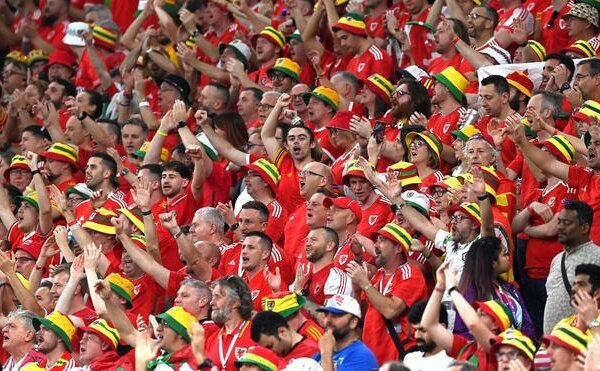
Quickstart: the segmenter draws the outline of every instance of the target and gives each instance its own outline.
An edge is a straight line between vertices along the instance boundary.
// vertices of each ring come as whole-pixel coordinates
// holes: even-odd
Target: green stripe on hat
[[[281,178],[281,176],[276,166],[272,163],[267,160],[263,159],[260,159],[255,162],[255,165],[259,167],[265,171],[275,183],[276,184],[278,184]]]
[[[495,315],[500,322],[498,325],[502,326],[501,332],[511,327],[514,322],[514,317],[512,313],[508,307],[504,304],[496,300],[485,301],[484,305],[485,303]]]
[[[538,42],[534,40],[528,40],[527,44],[531,47],[534,52],[538,57],[541,61],[545,61],[546,57],[546,51],[543,45]]]
[[[269,37],[281,47],[283,48],[286,42],[285,37],[281,32],[274,28],[270,26],[266,26],[260,33],[260,35]]]
[[[254,364],[258,366],[262,369],[268,371],[277,371],[277,365],[276,365],[268,360],[258,355],[251,353],[246,353],[243,357],[243,358],[239,360],[239,362],[244,363],[249,363]]]
[[[462,89],[457,85],[458,82],[453,80],[451,75],[444,74],[445,70],[435,75],[434,74],[434,78],[445,86],[455,98],[459,103],[464,97],[464,89],[460,90]],[[448,68],[453,68],[452,66]]]
[[[396,237],[397,240],[404,245],[405,249],[408,250],[411,245],[412,241],[412,237],[401,227],[393,223],[387,223],[382,229],[382,231],[385,231]]]
[[[418,21],[410,21],[406,22],[406,25],[414,25],[426,28],[427,29],[431,32],[435,32],[435,28],[430,24],[426,22]]]
[[[574,46],[578,48],[583,50],[588,57],[592,57],[592,56],[596,55],[596,52],[587,41],[582,40],[578,40],[571,46]]]

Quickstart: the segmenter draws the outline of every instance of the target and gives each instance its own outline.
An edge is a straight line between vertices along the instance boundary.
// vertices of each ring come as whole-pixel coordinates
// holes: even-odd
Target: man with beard
[[[297,270],[303,274],[296,274],[296,278],[290,287],[291,290],[302,295],[313,303],[317,305],[324,305],[326,300],[335,294],[348,295],[352,295],[352,287],[349,281],[348,275],[340,269],[334,266],[334,257],[339,245],[339,239],[337,234],[333,229],[326,227],[318,227],[312,229],[307,236],[305,248],[307,263],[298,265]]]
[[[284,108],[291,104],[291,97],[287,94],[282,94],[278,99],[273,109],[269,115],[261,131],[261,135],[263,143],[271,160],[277,167],[282,176],[279,185],[279,189],[284,189],[285,192],[280,193],[280,201],[283,207],[291,214],[302,204],[303,200],[300,194],[300,188],[299,169],[303,169],[305,165],[312,161],[311,151],[315,144],[313,133],[308,127],[302,126],[297,126],[293,127],[289,130],[285,139],[285,147],[282,146],[276,137],[276,129],[279,118]]]
[[[526,73],[518,71],[515,71],[510,73],[505,77],[509,85],[509,104],[512,109],[522,116],[524,115],[529,101],[532,96],[534,86],[532,81]]]
[[[256,345],[251,338],[252,297],[248,287],[241,277],[229,276],[215,282],[211,304],[212,311],[211,316],[212,321],[224,327],[206,340],[206,357],[214,361],[219,369],[227,371],[236,371],[235,361],[240,359],[246,352],[249,347]]]
[[[49,182],[57,187],[63,194],[67,188],[75,186],[78,182],[74,179],[73,174],[77,169],[77,151],[67,144],[58,142],[53,144],[48,150],[40,155],[41,158],[45,159],[45,165],[46,175]]]
[[[229,102],[230,104],[230,95],[227,87],[217,83],[211,82],[202,88],[198,100],[199,108],[206,111],[210,114],[216,115],[230,111]]]
[[[37,350],[47,357],[46,369],[56,371],[65,370],[69,370],[75,366],[75,361],[72,357],[73,346],[72,342],[75,336],[77,329],[68,317],[59,312],[54,311],[45,317],[33,319],[33,324],[37,331]]]
[[[69,24],[69,0],[47,0],[43,9],[43,15],[39,25],[35,24],[31,21],[26,21],[22,31],[24,37],[28,37],[35,49],[42,49],[48,52],[58,49],[65,49],[66,47],[62,41]]]
[[[284,318],[279,314],[272,311],[265,311],[256,314],[253,319],[251,329],[251,338],[258,344],[273,351],[288,362],[294,359],[302,357],[310,357],[319,352],[319,347],[317,342],[300,334],[291,328]]]
[[[290,93],[292,87],[299,81],[300,67],[296,62],[288,58],[279,58],[275,61],[275,65],[268,70],[267,74],[272,83],[272,90],[282,93]]]
[[[314,357],[320,363],[324,370],[336,370],[340,371],[363,370],[371,370],[378,369],[378,363],[373,353],[360,339],[358,328],[362,317],[359,303],[352,296],[342,295],[335,295],[328,299],[324,307],[317,310],[325,314],[324,320],[326,332],[320,342],[320,353]],[[376,338],[380,338],[382,334],[378,334]]]
[[[453,360],[442,348],[435,343],[421,324],[421,320],[424,311],[427,304],[427,300],[421,300],[413,305],[409,310],[408,315],[408,321],[414,333],[416,344],[416,351],[407,354],[403,361],[407,367],[413,370],[445,369]],[[447,328],[448,322],[448,315],[445,307],[440,307],[439,319],[438,323]]]
[[[372,238],[376,238],[375,247],[375,265],[379,268],[373,277],[369,280],[369,274],[366,268],[353,261],[348,264],[347,270],[355,287],[359,287],[362,291],[361,299],[365,300],[367,304],[367,311],[365,315],[363,338],[366,344],[374,353],[379,364],[402,357],[395,345],[393,337],[397,336],[402,342],[405,350],[411,349],[415,345],[413,336],[408,332],[408,311],[411,306],[418,301],[427,298],[426,284],[422,273],[407,257],[407,253],[410,248],[412,238],[405,229],[393,223],[388,223],[377,232],[373,233]],[[385,321],[390,321],[395,327],[395,334],[390,333],[386,336],[382,336],[389,326]]]
[[[258,117],[259,105],[263,96],[263,91],[256,88],[248,88],[241,91],[236,105],[237,111],[243,119],[249,131],[252,129],[256,130],[260,128],[262,124]]]
[[[449,66],[452,66],[460,70],[468,66],[461,65],[465,62],[462,55],[456,51],[453,37],[457,36],[466,43],[469,44],[469,35],[466,27],[460,20],[452,18],[446,18],[438,24],[434,35],[436,43],[436,52],[440,54],[440,56],[432,59],[427,68],[427,72],[431,75],[439,73]]]

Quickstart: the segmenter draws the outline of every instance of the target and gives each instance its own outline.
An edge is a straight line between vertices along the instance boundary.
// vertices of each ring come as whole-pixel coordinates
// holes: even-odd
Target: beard
[[[314,263],[318,261],[324,256],[324,252],[323,252],[315,250],[309,255],[307,255],[307,259],[309,262]]]
[[[510,97],[509,104],[510,108],[514,110],[515,112],[519,112],[520,110],[520,102],[521,104],[519,97],[520,97],[520,93],[516,93],[511,99]]]
[[[214,322],[218,324],[223,324],[229,320],[231,319],[231,317],[232,313],[230,308],[229,307],[225,307],[225,308],[213,310],[211,314],[211,317]]]
[[[375,261],[375,265],[379,268],[383,267],[387,262],[387,258],[380,254],[376,256]]]
[[[351,330],[350,330],[349,326],[345,326],[339,329],[333,328],[333,334],[334,338],[338,341],[345,339],[350,333]]]
[[[54,25],[57,21],[59,17],[58,15],[46,15],[42,17],[41,24],[43,26],[50,26]]]
[[[420,351],[424,353],[428,353],[434,350],[436,346],[436,344],[434,341],[426,342],[423,341],[419,339],[415,341],[417,342],[417,344],[416,348]]]

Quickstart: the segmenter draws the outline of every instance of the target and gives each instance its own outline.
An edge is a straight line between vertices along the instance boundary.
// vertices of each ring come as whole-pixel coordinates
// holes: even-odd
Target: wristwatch
[[[232,232],[238,229],[239,227],[239,223],[235,222],[237,223],[232,224],[230,227],[230,229]]]
[[[180,129],[185,128],[187,125],[186,121],[179,121],[177,126],[179,130]]]
[[[590,329],[600,327],[600,322],[597,318],[595,319],[594,319],[589,322],[588,321],[587,328]]]
[[[561,93],[571,88],[570,84],[567,82],[566,82],[562,84],[559,90]]]

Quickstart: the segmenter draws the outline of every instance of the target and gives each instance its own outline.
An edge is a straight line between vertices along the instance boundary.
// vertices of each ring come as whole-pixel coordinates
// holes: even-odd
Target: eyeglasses
[[[496,355],[496,359],[499,361],[506,357],[510,360],[514,360],[518,358],[519,352],[516,350],[511,350],[513,351],[503,352],[497,352]]]
[[[273,71],[275,72],[271,72],[268,77],[272,80],[282,81],[287,77],[288,77],[287,75],[279,71]]]
[[[417,149],[425,145],[425,141],[424,141],[420,139],[415,139],[410,143],[409,147]]]
[[[264,147],[264,144],[261,144],[248,142],[247,144],[246,142],[245,149],[248,150],[249,150],[255,147]]]
[[[257,110],[261,111],[262,110],[270,110],[274,108],[276,106],[272,105],[263,103],[259,103],[257,106]]]
[[[446,189],[437,187],[435,190],[432,191],[432,196],[439,197],[441,197],[447,193],[449,192]]]
[[[400,90],[402,89],[397,89],[392,93],[392,97],[397,97],[399,98],[405,95],[409,95],[410,93],[411,92],[407,92]]]
[[[324,176],[322,175],[309,170],[304,170],[299,173],[299,175],[302,177],[308,177],[306,176],[310,175],[316,176],[324,178]]]
[[[38,259],[26,257],[24,256],[20,256],[22,257],[15,257],[15,261],[22,264],[26,263],[30,261],[35,261]]]
[[[31,172],[31,171],[26,170],[22,169],[14,169],[10,171],[9,174],[14,174],[20,176],[24,176],[32,173]]]
[[[488,19],[486,20],[491,20],[491,18],[475,13],[470,13],[468,16],[469,19],[473,20],[477,20],[479,18]]]
[[[576,74],[575,76],[575,80],[579,80],[590,76],[590,74]]]
[[[468,219],[468,217],[464,215],[458,215],[454,214],[456,215],[451,216],[450,220],[455,223],[459,223],[466,219]]]

